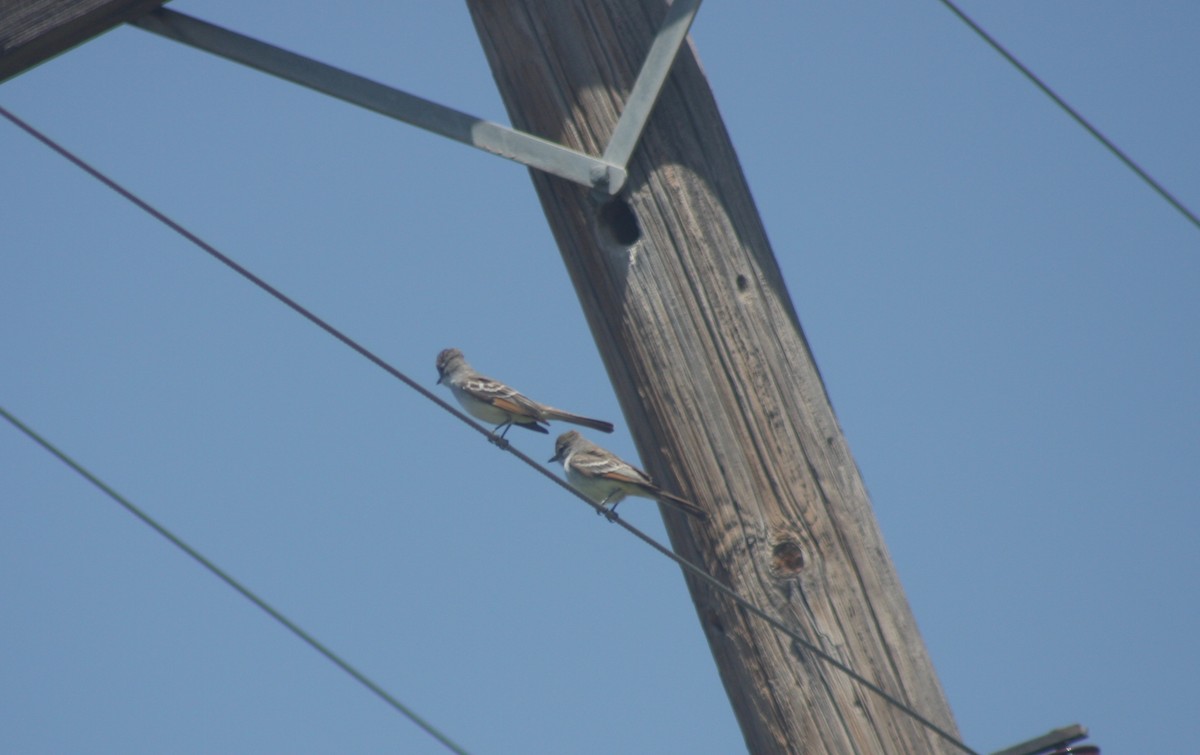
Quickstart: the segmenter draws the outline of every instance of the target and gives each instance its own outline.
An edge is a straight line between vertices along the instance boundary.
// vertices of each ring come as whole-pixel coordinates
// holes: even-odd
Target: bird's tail
[[[702,509],[696,505],[686,500],[655,487],[653,490],[656,498],[662,502],[674,507],[702,521],[708,520],[708,514]]]
[[[544,419],[551,420],[559,420],[594,429],[602,432],[609,433],[613,432],[614,426],[612,423],[605,421],[581,416],[550,407],[545,407],[543,413]]]

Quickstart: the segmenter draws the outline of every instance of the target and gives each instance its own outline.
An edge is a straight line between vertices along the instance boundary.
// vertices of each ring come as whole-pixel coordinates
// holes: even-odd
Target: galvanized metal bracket
[[[320,92],[491,153],[578,183],[610,196],[618,195],[627,180],[627,165],[669,73],[672,64],[699,9],[701,0],[674,0],[654,41],[602,157],[598,158],[512,128],[491,122],[177,12],[161,8],[132,21],[132,25]]]
[[[1081,745],[1077,747],[1072,744],[1088,737],[1088,729],[1078,724],[1073,724],[1049,732],[1033,739],[991,754],[994,755],[1054,755],[1074,753],[1081,755],[1098,754],[1100,749],[1093,745]]]

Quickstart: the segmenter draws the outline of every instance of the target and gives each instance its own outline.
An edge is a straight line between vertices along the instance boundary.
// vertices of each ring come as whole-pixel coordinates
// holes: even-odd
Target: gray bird
[[[614,430],[613,423],[581,416],[538,403],[505,384],[479,374],[467,362],[459,349],[448,348],[439,353],[436,364],[439,375],[437,382],[448,386],[457,400],[468,413],[480,420],[495,425],[494,433],[501,431],[498,437],[503,438],[510,426],[515,425],[548,435],[546,426],[550,421],[559,420],[610,433]]]
[[[555,455],[548,461],[562,461],[568,481],[584,495],[600,504],[605,514],[614,518],[616,505],[627,496],[631,495],[658,500],[701,520],[708,519],[707,513],[695,504],[659,488],[646,473],[622,460],[615,455],[589,441],[576,431],[572,430],[558,436]]]

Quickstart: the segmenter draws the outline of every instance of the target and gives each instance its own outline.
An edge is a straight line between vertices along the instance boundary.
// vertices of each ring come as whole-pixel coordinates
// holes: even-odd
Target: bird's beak
[[[549,459],[548,459],[547,463],[552,462],[561,461],[561,457],[556,453],[556,454]]]
[[[444,376],[440,371],[437,379],[436,384],[442,384]]]

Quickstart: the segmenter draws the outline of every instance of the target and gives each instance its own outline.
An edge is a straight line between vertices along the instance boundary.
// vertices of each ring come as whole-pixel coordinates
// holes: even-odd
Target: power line
[[[65,148],[0,105],[0,114],[30,135],[216,259],[376,365],[486,436],[490,437],[491,433],[474,422],[456,409],[364,347],[359,344],[234,260],[221,252]]]
[[[490,430],[478,424],[356,341],[336,328],[166,216],[53,140],[0,106],[0,114],[56,152],[163,223],[224,264],[358,353],[465,423],[534,470],[597,511],[603,511],[602,507],[544,468],[541,464],[503,440],[496,439]],[[969,755],[979,755],[974,750],[894,696],[832,656],[775,617],[767,613],[695,564],[683,558],[624,520],[613,518],[615,522],[635,536],[803,647],[810,652],[844,673],[929,730]]]
[[[1195,214],[1137,163],[1069,104],[994,38],[964,12],[951,0],[938,0],[981,38],[1012,65],[1098,141],[1195,226],[1200,230],[1200,218]]]
[[[236,579],[70,457],[0,405],[0,416],[61,461],[133,515],[247,599],[300,639],[306,643],[454,753],[467,755],[466,751],[447,736],[284,615]]]

